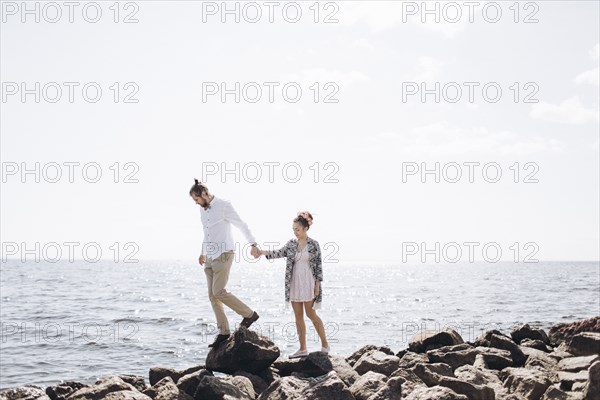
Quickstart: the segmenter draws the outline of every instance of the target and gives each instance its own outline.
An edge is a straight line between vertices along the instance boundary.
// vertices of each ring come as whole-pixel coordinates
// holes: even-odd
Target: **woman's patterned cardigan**
[[[281,249],[270,251],[265,251],[265,255],[267,259],[272,259],[286,257],[285,290],[285,300],[288,305],[290,301],[290,288],[298,241],[297,239],[290,239]],[[318,242],[308,236],[307,242],[309,257],[309,265],[316,281],[323,281],[321,249]],[[322,297],[322,284],[319,293],[313,305],[313,309],[318,309],[321,307]]]

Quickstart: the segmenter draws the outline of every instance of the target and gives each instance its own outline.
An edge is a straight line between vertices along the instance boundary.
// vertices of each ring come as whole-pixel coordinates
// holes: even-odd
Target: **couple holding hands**
[[[238,228],[252,245],[251,254],[255,259],[263,255],[268,259],[286,257],[285,290],[285,301],[290,302],[294,312],[296,327],[300,345],[300,349],[288,357],[293,358],[307,356],[305,313],[313,324],[322,343],[321,351],[330,352],[323,323],[315,310],[320,308],[322,297],[321,289],[322,273],[321,251],[318,242],[306,235],[314,219],[309,212],[299,212],[291,225],[296,239],[290,239],[281,249],[270,251],[260,250],[248,226],[239,216],[229,201],[212,195],[204,184],[196,180],[189,193],[196,204],[200,205],[201,219],[204,232],[204,239],[199,263],[204,266],[207,282],[209,299],[216,317],[219,333],[214,342],[208,347],[216,347],[230,336],[229,323],[224,311],[224,304],[243,317],[241,325],[248,327],[260,317],[257,313],[226,289],[227,282],[234,257],[234,245],[231,230],[232,225]]]

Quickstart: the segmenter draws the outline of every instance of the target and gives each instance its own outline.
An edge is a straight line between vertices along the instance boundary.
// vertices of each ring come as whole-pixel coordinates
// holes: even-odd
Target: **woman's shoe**
[[[308,352],[305,350],[299,350],[292,354],[291,354],[288,356],[290,359],[295,358],[304,357],[308,356]]]
[[[329,353],[330,349],[330,348],[328,345],[327,347],[323,347],[321,348],[321,352],[328,353]]]

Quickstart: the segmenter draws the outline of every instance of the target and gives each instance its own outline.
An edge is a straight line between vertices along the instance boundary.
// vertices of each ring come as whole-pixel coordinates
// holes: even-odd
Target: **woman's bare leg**
[[[308,317],[312,322],[321,340],[323,347],[328,347],[328,343],[326,338],[325,331],[323,323],[321,319],[316,312],[312,307],[313,301],[308,302],[304,302],[304,309]]]
[[[300,343],[300,351],[307,351],[306,336],[306,326],[304,320],[304,316],[303,311],[304,307],[302,302],[291,302],[295,317],[295,321],[298,335]]]

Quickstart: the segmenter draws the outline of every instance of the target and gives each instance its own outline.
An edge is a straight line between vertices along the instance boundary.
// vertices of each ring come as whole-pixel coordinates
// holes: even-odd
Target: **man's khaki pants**
[[[234,257],[234,251],[223,252],[217,259],[207,258],[204,269],[207,279],[208,293],[210,301],[216,317],[217,324],[220,334],[230,334],[229,322],[224,311],[223,305],[226,305],[238,314],[245,318],[251,317],[254,311],[232,294],[225,289]]]

